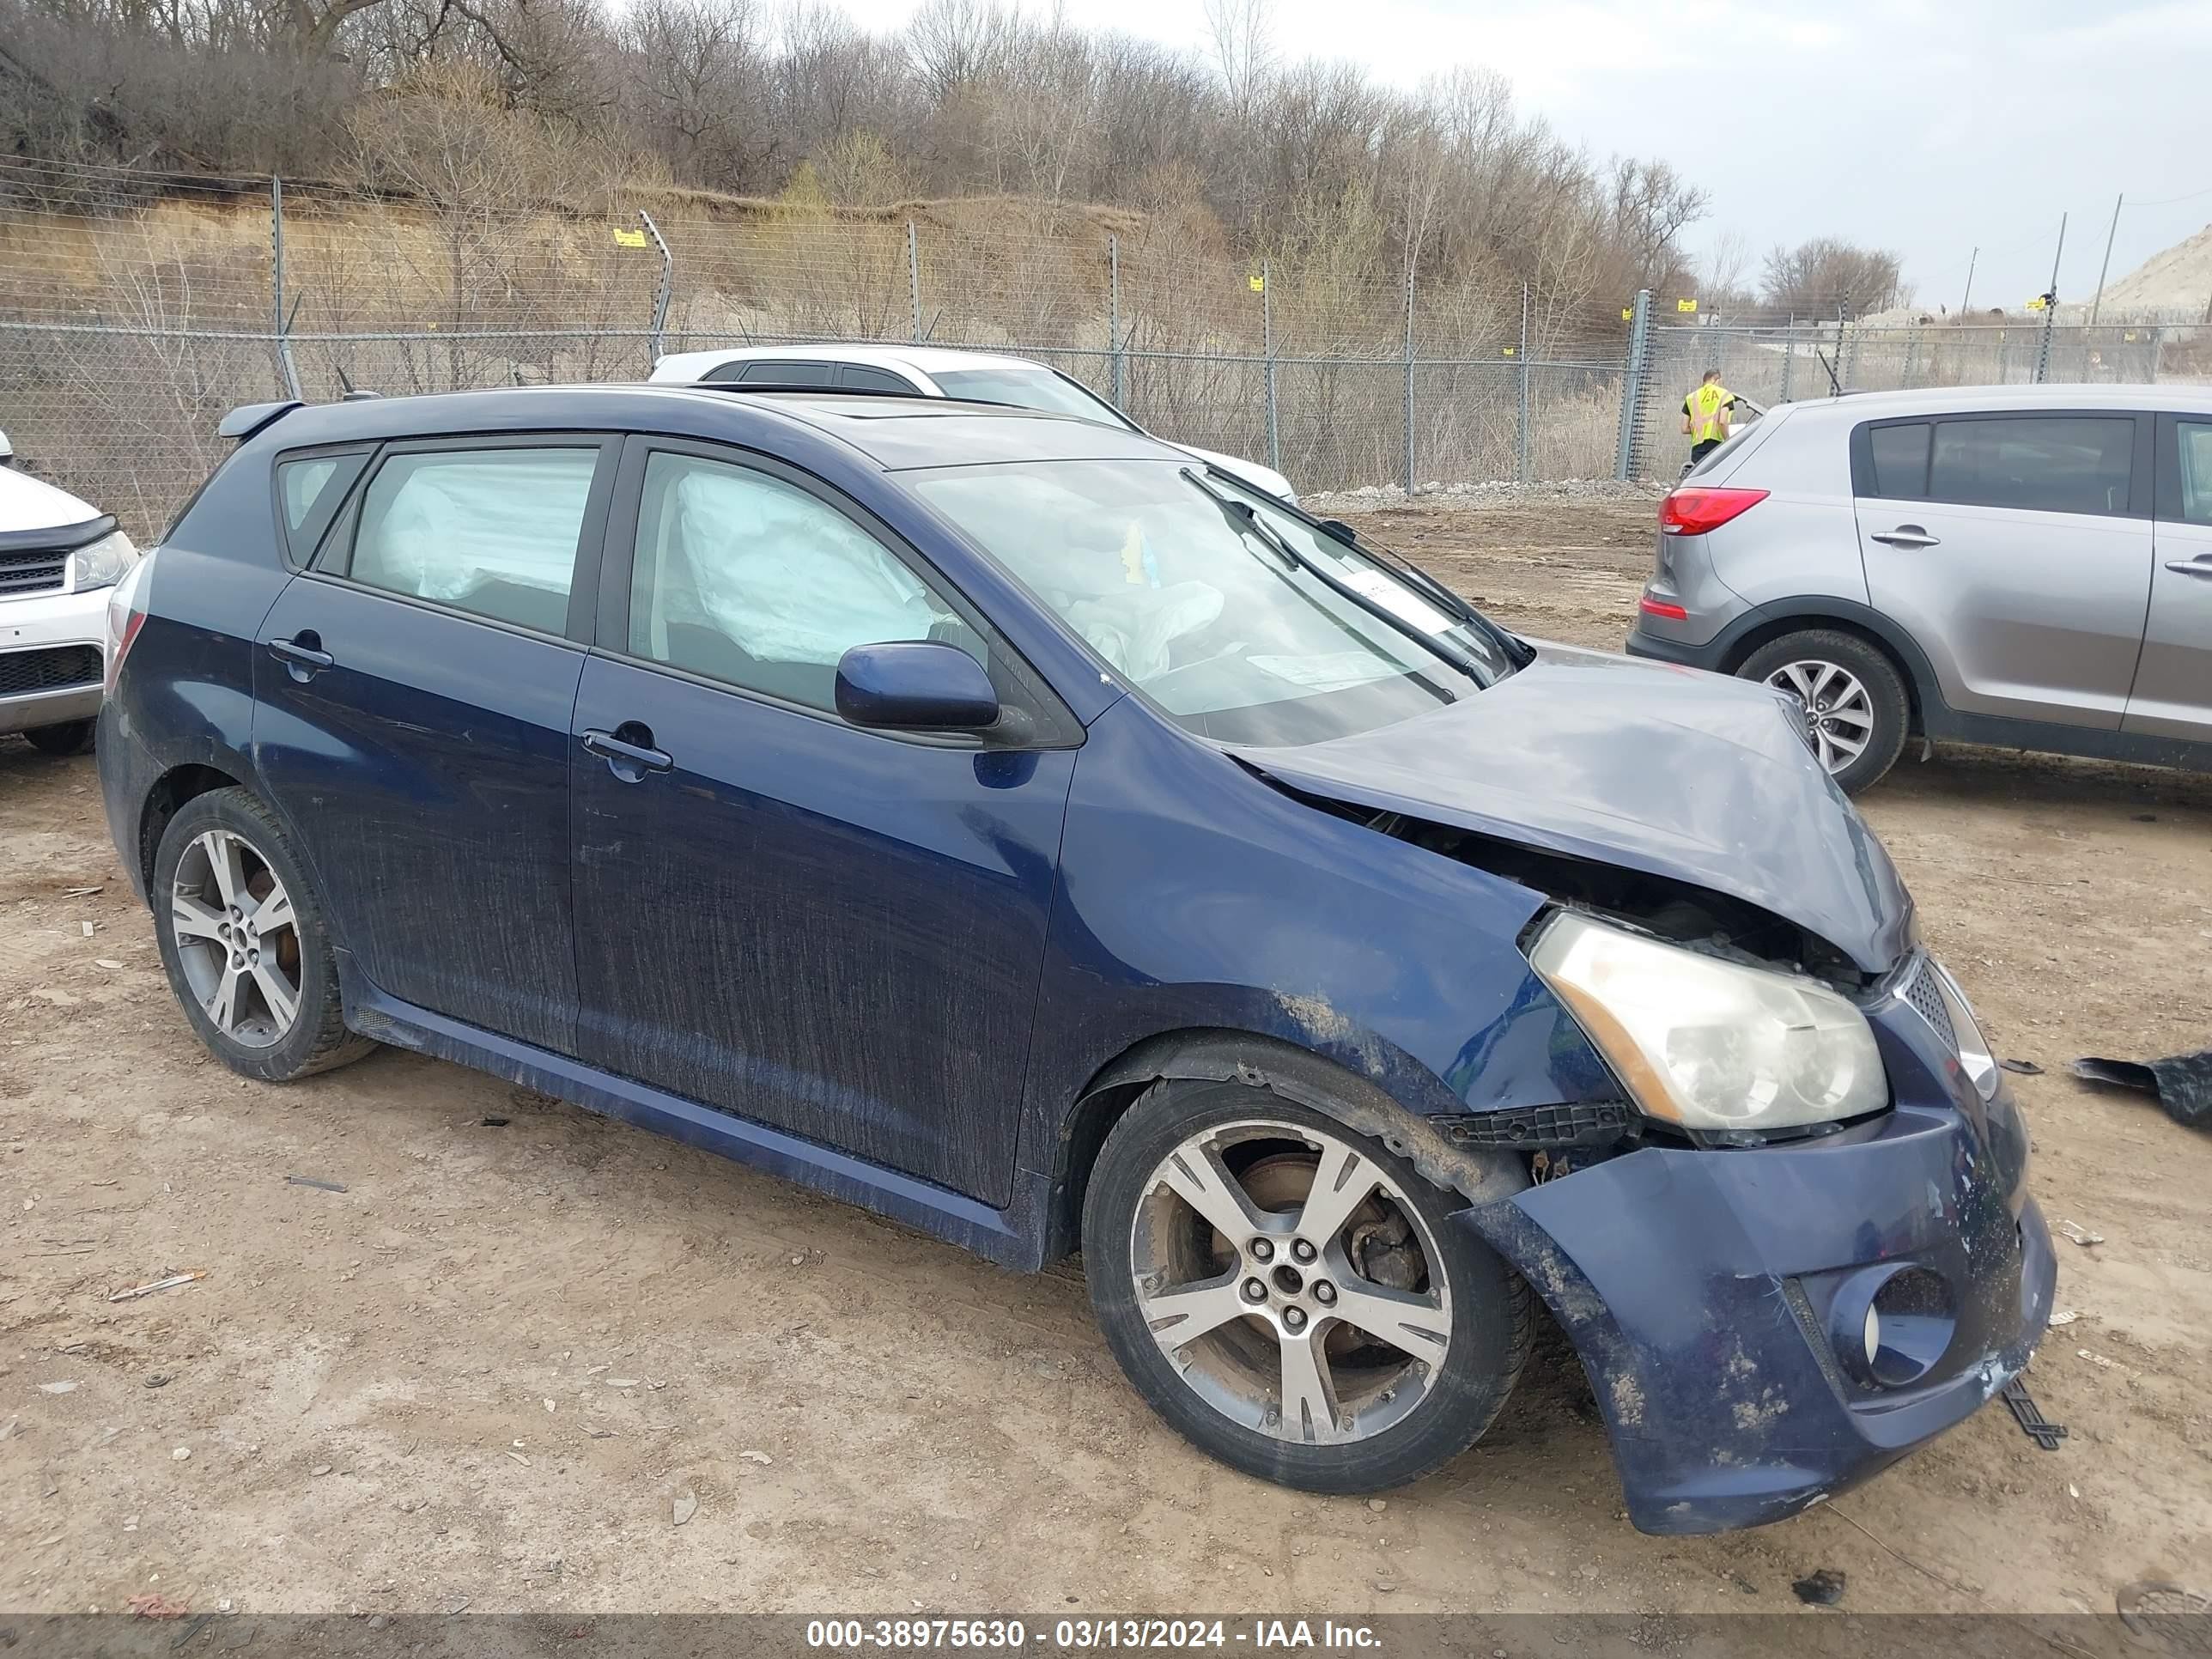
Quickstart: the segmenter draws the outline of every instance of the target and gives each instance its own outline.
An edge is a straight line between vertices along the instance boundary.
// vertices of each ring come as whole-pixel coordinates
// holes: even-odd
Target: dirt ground
[[[1927,936],[1975,997],[2002,1050],[2045,1069],[2014,1080],[2036,1133],[2033,1183],[2048,1212],[2104,1236],[2094,1248],[2062,1243],[2061,1309],[2030,1380],[2070,1440],[2045,1455],[1995,1405],[1868,1486],[1779,1526],[1720,1538],[1656,1540],[1632,1531],[1579,1371],[1547,1346],[1489,1439],[1449,1470],[1377,1505],[1269,1488],[1207,1462],[1150,1417],[1093,1333],[1077,1267],[1028,1279],[759,1175],[456,1067],[393,1052],[289,1089],[245,1084],[206,1058],[174,1006],[102,827],[92,761],[52,762],[11,739],[0,749],[0,1607],[21,1611],[113,1610],[151,1590],[202,1610],[965,1612],[1091,1611],[1689,1612],[1796,1609],[1790,1581],[1822,1565],[1845,1571],[1851,1609],[2105,1611],[2136,1580],[2212,1578],[2212,1142],[2060,1074],[2075,1054],[2163,1055],[2212,1042],[2212,780],[1982,753],[1907,763],[1863,804],[1915,889]],[[1384,509],[1365,523],[1532,635],[1617,644],[1649,556],[1648,503]],[[107,1292],[196,1267],[204,1281],[118,1304]]]

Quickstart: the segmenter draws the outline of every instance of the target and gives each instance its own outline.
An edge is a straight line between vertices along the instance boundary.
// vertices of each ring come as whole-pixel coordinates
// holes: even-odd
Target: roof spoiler
[[[217,436],[245,441],[278,419],[304,405],[298,398],[242,405],[234,408],[222,419],[217,427]]]

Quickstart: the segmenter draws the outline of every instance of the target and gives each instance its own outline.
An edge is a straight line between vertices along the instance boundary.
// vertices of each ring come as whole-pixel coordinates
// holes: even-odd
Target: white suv
[[[42,751],[60,755],[85,752],[92,744],[104,678],[106,592],[137,558],[136,548],[111,516],[101,514],[81,500],[18,469],[5,434],[0,433],[0,733],[21,733]]]
[[[1079,418],[1129,431],[1143,430],[1115,407],[1062,372],[1029,359],[964,349],[878,343],[827,343],[797,346],[762,346],[671,354],[658,360],[649,378],[653,382],[815,388],[931,397],[1003,404]],[[1297,498],[1286,477],[1273,469],[1241,459],[1175,442],[1176,447],[1294,504]]]

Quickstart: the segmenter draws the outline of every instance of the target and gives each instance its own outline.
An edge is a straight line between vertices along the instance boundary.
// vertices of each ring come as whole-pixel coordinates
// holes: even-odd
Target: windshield
[[[1235,483],[1168,460],[1037,463],[944,468],[906,475],[917,493],[977,541],[1142,694],[1187,730],[1225,743],[1265,746],[1304,744],[1385,726],[1467,697],[1513,670],[1504,641],[1481,623],[1449,613],[1377,563]]]
[[[1133,426],[1113,406],[1052,371],[1039,368],[1005,368],[933,372],[930,378],[951,398],[1010,405],[1129,428]]]

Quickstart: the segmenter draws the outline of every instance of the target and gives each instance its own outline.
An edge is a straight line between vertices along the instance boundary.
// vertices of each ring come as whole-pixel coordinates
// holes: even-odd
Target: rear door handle
[[[1891,532],[1873,534],[1872,539],[1883,544],[1901,548],[1923,548],[1940,544],[1940,538],[1929,534],[1921,526],[1907,524],[1899,526]]]
[[[268,641],[268,648],[272,655],[283,661],[293,679],[304,683],[322,670],[334,666],[335,658],[322,648],[319,636],[313,630],[303,630],[291,640],[277,639]]]
[[[580,734],[582,747],[608,762],[611,770],[623,781],[638,782],[648,773],[665,772],[673,769],[672,757],[651,744],[650,731],[627,721],[620,730],[644,738],[644,742],[632,742],[613,732],[592,728]]]
[[[2178,574],[2212,580],[2212,556],[2201,556],[2195,560],[2167,562],[2165,566],[2167,570]]]

